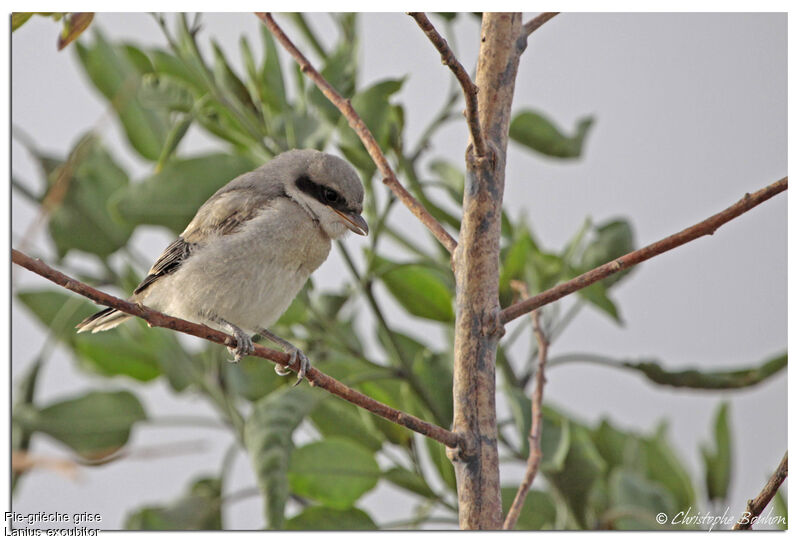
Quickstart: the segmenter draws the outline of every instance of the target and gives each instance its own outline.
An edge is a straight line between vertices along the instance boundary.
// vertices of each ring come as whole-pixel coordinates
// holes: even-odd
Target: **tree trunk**
[[[459,520],[461,529],[501,529],[503,524],[499,477],[495,399],[495,363],[497,343],[503,332],[499,319],[498,281],[499,277],[499,246],[505,163],[510,112],[519,57],[527,41],[521,34],[521,13],[485,13],[483,17],[477,75],[479,119],[487,148],[487,156],[476,156],[472,148],[468,148],[466,160],[467,172],[462,221],[458,245],[454,255],[457,306],[454,371],[454,429],[462,438],[462,446],[449,454],[456,470],[459,504]]]

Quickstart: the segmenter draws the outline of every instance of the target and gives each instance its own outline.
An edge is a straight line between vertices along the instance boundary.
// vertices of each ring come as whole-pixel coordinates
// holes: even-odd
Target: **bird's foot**
[[[289,367],[296,368],[297,374],[297,380],[295,386],[299,384],[304,379],[307,372],[312,366],[307,356],[298,348],[289,342],[282,338],[265,329],[260,329],[259,334],[282,347],[285,353],[289,354],[290,358],[289,363],[285,366],[275,365],[275,371],[278,375],[285,376],[292,372],[286,368]]]
[[[254,346],[251,338],[245,333],[237,328],[238,332],[233,333],[236,339],[237,343],[236,347],[227,347],[228,351],[235,357],[229,362],[238,363],[242,358],[251,354],[254,350]]]
[[[304,353],[299,349],[293,346],[285,349],[286,353],[290,355],[290,360],[288,366],[297,367],[297,380],[294,385],[298,385],[304,378],[311,365],[310,361]],[[276,364],[275,369],[276,373],[282,376],[289,375],[291,371]]]
[[[236,346],[227,346],[228,351],[235,357],[229,362],[238,363],[242,358],[251,354],[254,350],[254,346],[251,338],[245,331],[225,320],[221,319],[217,319],[236,340]]]

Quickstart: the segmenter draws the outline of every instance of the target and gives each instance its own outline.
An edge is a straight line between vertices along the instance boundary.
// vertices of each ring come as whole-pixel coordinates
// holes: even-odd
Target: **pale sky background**
[[[787,174],[787,18],[786,14],[561,14],[533,35],[520,64],[514,105],[543,111],[569,133],[579,117],[590,114],[596,118],[582,159],[572,162],[544,158],[510,143],[505,198],[513,218],[525,213],[540,242],[548,249],[560,249],[589,215],[598,223],[619,215],[631,220],[640,247],[705,218]],[[643,264],[613,294],[626,324],[621,328],[595,309],[585,309],[551,349],[551,355],[587,351],[618,358],[657,356],[670,368],[722,369],[752,366],[787,348],[787,197],[784,193],[720,229],[717,233]],[[591,424],[606,416],[623,428],[651,432],[662,418],[670,422],[670,438],[700,489],[704,476],[698,445],[710,440],[712,418],[719,401],[730,400],[734,438],[734,475],[728,504],[736,515],[761,487],[787,448],[787,372],[747,391],[703,393],[653,386],[636,374],[578,363],[550,370],[544,400]],[[146,504],[163,504],[181,496],[191,478],[216,472],[232,436],[219,430],[141,424],[133,433],[133,449],[166,443],[203,441],[196,453],[160,459],[118,461],[102,468],[83,469],[77,482],[40,470],[25,477],[14,501],[14,511],[99,512],[105,529],[119,528],[130,511]],[[100,122],[102,136],[134,179],[146,175],[148,166],[130,152],[118,125],[105,117],[105,102],[83,77],[73,50],[55,52],[58,26],[49,20],[33,19],[12,37],[12,120],[46,151],[63,156],[87,128]],[[360,87],[388,77],[409,76],[397,99],[406,107],[406,140],[412,143],[443,101],[452,76],[411,18],[399,14],[370,14],[360,18],[361,56]],[[39,401],[50,401],[91,389],[129,387],[130,381],[95,377],[78,369],[66,350],[60,348],[46,365],[37,393]],[[212,35],[238,63],[238,39],[243,33],[258,44],[259,21],[251,14],[207,14],[199,41],[206,45]],[[93,24],[111,38],[130,40],[141,45],[165,45],[154,19],[145,14],[99,14]],[[12,306],[12,383],[27,369],[46,333],[16,302]],[[174,398],[162,381],[133,387],[153,417],[184,413],[214,415],[204,401],[187,394]],[[382,483],[358,503],[379,523],[409,517],[414,499]],[[454,122],[438,134],[432,154],[462,165],[467,133],[464,122]],[[263,527],[261,499],[255,496],[223,508],[229,530]],[[479,39],[477,19],[463,15],[456,26],[458,54],[468,70],[474,66]],[[171,238],[162,229],[145,227],[135,233],[136,246],[154,260]],[[13,175],[39,186],[38,171],[22,145],[11,144]],[[35,217],[35,208],[12,193],[12,246]],[[336,251],[314,275],[317,285],[331,287],[349,279]],[[255,485],[249,459],[240,453],[225,493]],[[395,306],[388,317],[403,330],[425,337],[426,324],[402,316]],[[181,145],[182,153],[195,154],[218,145],[197,132]],[[12,288],[49,286],[43,279],[14,268]],[[34,440],[34,452],[63,456],[64,450],[43,437]],[[393,216],[413,232],[423,230],[403,208]],[[324,14],[310,18],[329,39],[333,28]],[[41,234],[32,251],[46,258],[54,253]],[[522,470],[502,468],[503,483],[516,485]],[[347,245],[357,254],[365,240],[348,238]],[[278,21],[301,44],[297,30],[283,18]],[[528,351],[522,340],[517,357]]]

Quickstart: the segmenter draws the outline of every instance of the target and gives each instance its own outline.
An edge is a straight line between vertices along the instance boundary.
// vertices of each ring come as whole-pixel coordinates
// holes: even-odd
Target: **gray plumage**
[[[130,300],[170,315],[200,323],[228,332],[264,333],[288,307],[311,273],[321,265],[330,251],[331,240],[339,238],[350,230],[365,236],[369,230],[362,217],[363,187],[354,169],[340,158],[314,150],[293,150],[281,154],[259,168],[236,178],[221,188],[204,203],[178,239],[169,245],[134,292]],[[77,325],[79,332],[98,332],[116,327],[130,316],[107,308]],[[245,345],[236,352],[237,359],[248,353]],[[287,348],[295,348],[278,338],[267,334]]]

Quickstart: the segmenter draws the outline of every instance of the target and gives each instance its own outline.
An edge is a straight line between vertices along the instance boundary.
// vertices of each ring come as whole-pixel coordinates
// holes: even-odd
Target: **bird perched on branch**
[[[297,347],[267,330],[288,307],[310,275],[327,258],[332,240],[342,237],[348,230],[361,235],[368,235],[368,226],[361,215],[364,191],[355,169],[342,159],[316,150],[293,150],[282,153],[258,169],[237,177],[221,188],[204,203],[179,238],[169,245],[134,292],[129,300],[176,317],[204,324],[233,335],[238,343],[229,349],[237,362],[254,351],[251,334],[258,334],[282,346],[291,356],[290,366],[298,364],[298,383],[311,365],[308,359]],[[89,317],[76,326],[79,332],[98,332],[113,328],[132,316],[109,307]],[[289,372],[276,365],[277,373],[284,375]]]

